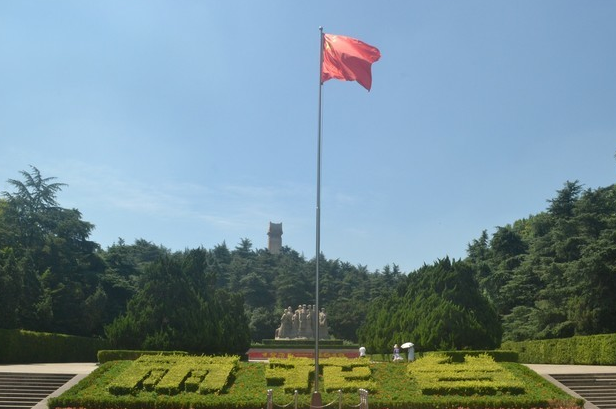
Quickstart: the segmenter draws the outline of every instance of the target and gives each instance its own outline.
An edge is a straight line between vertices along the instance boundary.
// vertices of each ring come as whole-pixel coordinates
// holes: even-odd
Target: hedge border
[[[16,329],[0,329],[0,363],[5,364],[48,363],[91,362],[96,362],[98,351],[109,347],[109,342],[105,339],[85,337],[61,334],[29,331]]]
[[[466,356],[474,356],[487,355],[493,358],[495,362],[519,362],[519,356],[518,352],[511,350],[471,350],[467,351],[453,351],[431,352],[427,352],[426,355],[437,354],[441,354],[445,355],[450,358],[452,362],[464,362]]]
[[[567,364],[590,365],[616,365],[616,334],[601,334],[603,335],[580,336],[576,336],[569,338],[526,341],[517,342],[507,341],[502,344],[502,348],[515,351],[519,354],[519,360],[523,363],[548,364]]]
[[[140,350],[106,350],[99,350],[97,354],[98,362],[102,364],[106,362],[118,360],[135,360],[144,355],[188,355],[188,352],[184,351],[162,351]]]

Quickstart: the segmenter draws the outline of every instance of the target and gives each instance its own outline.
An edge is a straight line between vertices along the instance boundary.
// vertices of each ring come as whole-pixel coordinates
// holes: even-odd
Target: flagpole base
[[[311,409],[318,408],[318,409],[322,408],[322,400],[320,392],[316,391],[313,392],[311,400],[311,406],[310,404]]]

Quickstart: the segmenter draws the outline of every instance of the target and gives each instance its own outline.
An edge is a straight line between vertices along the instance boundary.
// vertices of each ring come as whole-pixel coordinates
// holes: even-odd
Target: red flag
[[[322,83],[332,78],[349,81],[356,81],[368,90],[370,90],[372,81],[371,68],[372,63],[378,61],[381,55],[378,49],[359,40],[349,37],[338,35],[324,34],[323,49],[323,60],[321,78]]]

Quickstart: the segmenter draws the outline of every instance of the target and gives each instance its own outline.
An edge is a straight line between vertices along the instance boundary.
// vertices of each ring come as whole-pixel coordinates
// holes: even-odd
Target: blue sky
[[[69,185],[58,196],[61,206],[77,208],[96,227],[91,237],[105,248],[121,238],[130,243],[139,237],[175,250],[226,243],[233,249],[243,237],[251,240],[255,248],[266,248],[268,222],[283,222],[283,243],[312,259],[315,252],[315,228],[319,31],[356,37],[379,48],[383,57],[373,65],[373,85],[370,93],[356,83],[331,80],[323,85],[323,158],[321,219],[321,249],[326,257],[368,266],[372,271],[395,262],[405,273],[444,256],[464,258],[467,244],[487,230],[545,210],[547,202],[567,180],[578,180],[590,189],[614,184],[616,172],[616,7],[615,1],[370,1],[84,1],[0,0],[0,190],[11,190],[6,181],[31,165]]]

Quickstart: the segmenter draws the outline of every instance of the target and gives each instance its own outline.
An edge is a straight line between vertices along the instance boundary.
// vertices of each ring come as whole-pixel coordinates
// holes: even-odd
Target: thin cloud
[[[297,215],[296,209],[309,203],[306,187],[290,184],[284,185],[260,186],[233,184],[218,186],[209,186],[186,182],[168,182],[157,184],[149,184],[108,167],[92,166],[86,163],[72,162],[51,170],[54,174],[67,175],[58,178],[69,185],[64,196],[68,197],[69,205],[81,209],[93,206],[107,208],[108,212],[125,211],[141,216],[146,215],[154,220],[167,221],[171,220],[193,222],[197,225],[207,225],[220,229],[228,229],[236,231],[262,226],[265,220],[284,220],[289,223],[303,224],[302,217]]]

